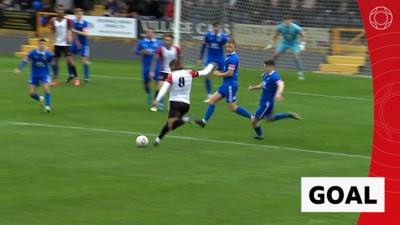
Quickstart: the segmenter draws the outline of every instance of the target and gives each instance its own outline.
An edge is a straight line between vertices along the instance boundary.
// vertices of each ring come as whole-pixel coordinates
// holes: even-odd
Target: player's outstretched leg
[[[269,122],[273,122],[278,120],[291,118],[294,119],[298,120],[302,120],[301,116],[300,115],[296,113],[291,112],[289,113],[280,113],[269,115],[271,116],[266,117],[266,120]]]
[[[45,96],[44,94],[45,110],[48,113],[52,112],[51,111],[50,105],[51,101],[51,95],[49,85],[44,85],[43,88],[44,86]]]
[[[55,86],[59,85],[59,81],[58,68],[58,58],[54,58],[52,62],[51,61],[51,66],[53,73],[53,80],[51,84],[51,85]]]
[[[221,94],[217,92],[215,92],[215,94],[209,99],[208,103],[209,103],[206,111],[203,118],[199,120],[195,120],[195,123],[199,125],[200,127],[204,128],[207,122],[209,121],[213,114],[216,106],[215,104],[223,98]]]
[[[79,80],[77,71],[75,66],[73,60],[72,56],[67,56],[67,61],[69,69],[70,67],[71,73],[74,76],[69,76],[67,80],[67,83],[73,79],[74,79],[74,85],[76,86],[80,86],[80,80]]]
[[[170,118],[164,126],[161,131],[159,135],[155,138],[154,145],[156,146],[160,144],[162,139],[170,130],[174,130],[180,126],[182,126],[185,122],[180,118]]]
[[[153,96],[152,98],[151,87],[151,83],[149,79],[147,81],[145,78],[144,83],[144,89],[147,95],[147,104],[150,105],[152,104]]]
[[[260,121],[258,119],[254,118],[252,120],[252,125],[256,133],[256,136],[254,138],[259,140],[264,139],[264,137],[262,129],[260,125]]]
[[[212,86],[211,79],[207,77],[205,77],[205,85],[207,96],[206,100],[204,100],[204,102],[208,102],[208,101],[212,96]]]
[[[30,97],[38,102],[41,109],[43,108],[43,103],[44,99],[43,96],[39,96],[36,91],[36,87],[33,85],[29,85],[29,93]]]
[[[82,57],[82,62],[84,74],[84,82],[87,82],[85,83],[89,82],[90,76],[90,63],[87,57]]]
[[[294,54],[296,66],[298,77],[299,80],[305,80],[305,77],[304,76],[302,63],[300,57],[301,56],[297,53],[298,54]]]

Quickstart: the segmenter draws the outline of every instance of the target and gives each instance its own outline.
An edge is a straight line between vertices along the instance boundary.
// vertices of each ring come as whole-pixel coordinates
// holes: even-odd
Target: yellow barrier
[[[364,29],[356,28],[334,28],[336,29],[332,29],[332,54],[334,55],[338,55],[348,53],[362,54],[367,52],[367,48],[364,42],[365,35],[365,31]]]

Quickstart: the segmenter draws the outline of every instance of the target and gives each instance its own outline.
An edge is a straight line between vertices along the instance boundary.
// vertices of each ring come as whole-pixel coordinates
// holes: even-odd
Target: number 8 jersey
[[[178,71],[174,71],[167,76],[166,81],[167,82],[171,85],[170,96],[169,101],[182,102],[189,104],[190,104],[190,95],[192,83],[193,78],[199,76],[199,72],[192,70],[176,70]]]

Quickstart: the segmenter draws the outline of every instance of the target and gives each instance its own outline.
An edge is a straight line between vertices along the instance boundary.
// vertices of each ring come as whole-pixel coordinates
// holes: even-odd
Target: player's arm
[[[168,91],[168,90],[172,84],[172,76],[173,75],[169,74],[166,79],[166,82],[164,82],[153,103],[153,107],[158,105],[158,104],[164,97]]]
[[[248,87],[248,90],[252,91],[253,90],[257,90],[262,88],[262,84],[257,84],[259,85],[252,85]]]
[[[304,32],[301,30],[299,31],[300,41],[300,46],[299,46],[301,51],[304,51],[306,47],[306,43],[305,36]]]
[[[57,17],[53,17],[50,19],[49,26],[49,27],[51,31],[51,35],[50,37],[53,41],[54,42],[56,38],[55,37],[56,33],[55,22],[55,18]]]
[[[30,52],[21,62],[19,66],[15,69],[14,68],[14,72],[15,74],[19,74],[31,60],[32,56],[32,52]]]
[[[218,71],[214,71],[214,75],[221,77],[228,77],[233,76],[236,66],[235,64],[229,64],[228,66],[228,70],[226,72]]]
[[[155,70],[157,62],[160,58],[161,56],[162,58],[162,53],[161,48],[158,48],[156,52],[157,53],[155,53],[150,66],[150,77],[153,78],[155,74],[156,71]]]
[[[270,49],[276,45],[278,39],[280,34],[278,29],[277,31],[276,29],[276,31],[272,39],[273,40],[270,40],[266,47],[263,49]]]
[[[279,80],[276,82],[277,86],[277,90],[275,95],[275,99],[278,101],[282,101],[283,99],[283,94],[282,96],[284,89],[284,82],[281,80]]]
[[[202,44],[201,43],[200,53],[199,57],[198,64],[201,64],[203,59],[204,59],[204,55],[206,50],[208,38],[207,37],[207,33],[204,38],[204,40]]]
[[[144,49],[142,46],[141,40],[140,42],[139,40],[134,51],[136,55],[140,55],[144,53],[142,52]]]
[[[204,69],[197,72],[197,76],[207,76],[216,68],[216,64],[212,63],[211,63],[207,65]]]
[[[85,36],[89,36],[88,29],[87,27],[84,27],[82,31],[77,30],[73,28],[72,27],[72,32],[79,35]]]
[[[73,23],[71,19],[67,19],[67,25],[68,31],[66,39],[67,37],[67,41],[68,43],[72,43],[73,39],[72,34],[73,36]]]

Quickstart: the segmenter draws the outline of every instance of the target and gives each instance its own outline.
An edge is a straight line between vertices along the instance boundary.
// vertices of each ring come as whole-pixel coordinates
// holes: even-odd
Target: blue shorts
[[[217,92],[225,98],[226,102],[230,103],[232,102],[236,102],[237,100],[237,95],[236,97],[238,87],[237,83],[232,83],[224,84],[224,83],[218,88]]]
[[[261,102],[255,114],[255,118],[258,120],[264,119],[270,115],[273,111],[273,103],[266,101],[268,102]]]
[[[300,51],[299,43],[288,44],[283,42],[280,42],[277,48],[276,47],[276,52],[281,53],[287,52],[285,51],[289,49],[292,51],[292,52],[297,54],[301,52]]]
[[[210,58],[211,59],[207,58],[207,60],[205,62],[204,66],[206,66],[210,63],[212,63],[212,62],[217,64],[218,68],[216,69],[220,71],[224,70],[224,59],[222,56],[220,59]]]
[[[71,47],[71,52],[76,55],[79,54],[80,54],[81,57],[89,57],[90,51],[89,47],[88,45],[84,45],[80,48],[75,44],[74,43]]]
[[[27,82],[31,85],[35,85],[34,86],[38,87],[42,84],[49,84],[51,81],[51,79],[49,75],[45,76],[31,76],[30,80]]]

